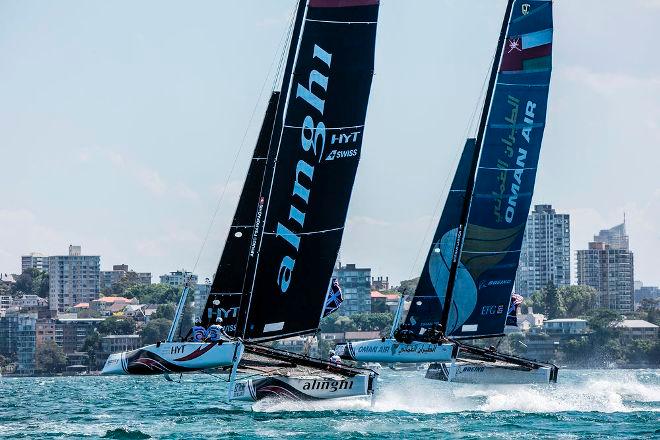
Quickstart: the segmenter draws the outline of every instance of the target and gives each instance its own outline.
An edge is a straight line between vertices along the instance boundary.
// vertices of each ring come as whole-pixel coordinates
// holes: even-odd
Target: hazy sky
[[[84,253],[100,255],[103,270],[120,263],[157,275],[183,267],[192,269],[220,194],[228,180],[227,191],[196,271],[203,277],[213,275],[249,160],[268,93],[259,96],[293,6],[293,0],[246,1],[50,1],[0,0],[0,272],[20,272],[20,256],[27,253],[66,254],[69,244],[82,244]],[[388,275],[396,281],[417,276],[442,204],[493,54],[505,4],[505,0],[382,0],[376,50],[376,67],[360,164],[341,253],[342,261],[374,268],[372,275]],[[584,248],[598,230],[621,222],[626,212],[631,246],[635,253],[635,277],[648,285],[660,285],[660,55],[660,0],[556,0],[555,5],[554,72],[534,203],[548,203],[571,216],[572,252]],[[257,110],[233,173],[228,175],[256,104]]]

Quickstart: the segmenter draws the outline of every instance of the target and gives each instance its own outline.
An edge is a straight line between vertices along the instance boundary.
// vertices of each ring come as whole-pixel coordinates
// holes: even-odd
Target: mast
[[[262,185],[261,194],[264,198],[264,214],[268,209],[269,199],[272,188],[271,184],[274,176],[274,170],[280,138],[282,133],[284,113],[288,96],[288,92],[292,79],[292,72],[297,52],[297,48],[300,37],[306,6],[307,0],[298,0],[285,67],[283,72],[281,90],[274,124],[270,140],[270,146]],[[259,257],[259,252],[265,228],[265,218],[257,228],[262,228],[257,232],[255,245],[256,255],[249,262],[246,272],[246,283],[249,283],[249,291],[243,291],[248,295],[242,295],[238,321],[236,328],[236,336],[244,336],[246,328],[248,312],[251,304],[252,294],[256,277],[256,269]]]
[[[477,134],[476,141],[476,147],[474,151],[463,205],[455,243],[453,251],[441,321],[443,327],[443,331],[446,331],[447,322],[448,322],[453,292],[460,261],[466,227],[472,198],[474,190],[476,173],[481,151],[483,145],[484,135],[492,101],[493,93],[498,73],[498,69],[504,46],[506,39],[506,35],[512,11],[514,0],[508,0],[494,59],[491,71]]]

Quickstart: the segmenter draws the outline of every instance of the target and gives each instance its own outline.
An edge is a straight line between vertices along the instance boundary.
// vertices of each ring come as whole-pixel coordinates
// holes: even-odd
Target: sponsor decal
[[[185,349],[185,345],[180,345],[176,346],[172,346],[170,352],[170,354],[180,354],[184,353]]]
[[[530,11],[531,5],[527,3],[523,3],[525,4],[522,4],[522,14],[524,15],[528,15]]]
[[[511,284],[512,284],[512,280],[481,280],[479,284],[479,290],[489,287],[501,286],[505,286]]]
[[[328,155],[325,160],[327,161],[331,161],[337,159],[354,157],[357,156],[358,150],[356,149],[352,149],[350,150],[332,150]]]
[[[485,371],[485,367],[481,366],[465,366],[461,368],[461,372],[465,373],[468,372],[476,372],[480,373]]]
[[[309,72],[307,84],[297,84],[296,93],[297,100],[290,102],[290,105],[300,104],[300,100],[309,106],[309,112],[302,122],[300,139],[301,155],[312,155],[311,159],[320,162],[324,156],[326,137],[326,127],[323,121],[315,123],[313,115],[323,118],[325,102],[324,96],[327,91],[329,79],[328,75],[332,59],[332,54],[315,44],[311,58],[315,60],[313,69]],[[283,240],[289,245],[290,254],[283,257],[281,261],[276,280],[282,294],[286,292],[292,280],[297,255],[302,237],[298,234],[303,228],[310,195],[315,166],[309,159],[301,157],[298,161],[295,170],[289,215],[285,223],[278,221],[276,228],[276,236]]]
[[[486,316],[499,315],[503,313],[505,307],[502,303],[498,305],[488,305],[482,306],[481,310],[481,314],[482,316]]]
[[[264,197],[260,197],[255,224],[252,235],[251,241],[250,252],[250,256],[253,257],[255,252],[256,244],[259,233],[259,230],[261,222],[263,210],[264,202]]]
[[[310,380],[306,380],[301,388],[304,390],[326,390],[331,392],[335,392],[339,390],[352,389],[354,381],[349,379],[347,380],[333,380],[329,379],[325,380],[319,380],[314,379]]]

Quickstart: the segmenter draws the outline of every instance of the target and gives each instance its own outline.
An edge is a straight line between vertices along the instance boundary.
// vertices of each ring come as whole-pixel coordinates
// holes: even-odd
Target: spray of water
[[[477,411],[489,412],[502,411],[517,411],[529,413],[580,412],[601,412],[605,413],[643,411],[660,412],[660,370],[651,370],[640,379],[640,373],[619,370],[595,372],[565,372],[563,381],[552,385],[477,385],[451,384],[423,379],[417,374],[392,374],[379,381],[379,387],[374,401],[364,398],[310,402],[276,401],[263,400],[254,405],[252,410],[263,412],[298,411],[360,411],[389,412],[398,411],[425,414]]]

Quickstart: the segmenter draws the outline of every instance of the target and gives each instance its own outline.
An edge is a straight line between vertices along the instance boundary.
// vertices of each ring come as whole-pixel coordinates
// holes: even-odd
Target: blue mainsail
[[[457,313],[452,321],[452,312],[447,325],[447,334],[459,337],[469,337],[501,334],[504,328],[520,254],[523,236],[531,202],[545,124],[551,69],[552,31],[552,1],[515,0],[513,6],[487,122],[460,261],[469,271],[473,283],[468,290],[458,285],[454,291],[452,305],[456,307]]]
[[[447,335],[455,337],[478,337],[503,334],[516,272],[519,262],[521,244],[532,197],[545,121],[551,69],[552,31],[552,2],[548,0],[510,0],[511,13],[498,45],[497,71],[493,75],[482,118],[479,138],[483,139],[478,159],[473,153],[478,144],[467,142],[406,320],[417,334],[432,324],[443,323]],[[464,226],[464,239],[457,244],[457,235]],[[476,177],[470,178],[478,161]],[[451,290],[450,299],[446,301],[446,290]],[[453,267],[456,276],[450,280]],[[454,258],[455,249],[459,250],[458,257]]]

